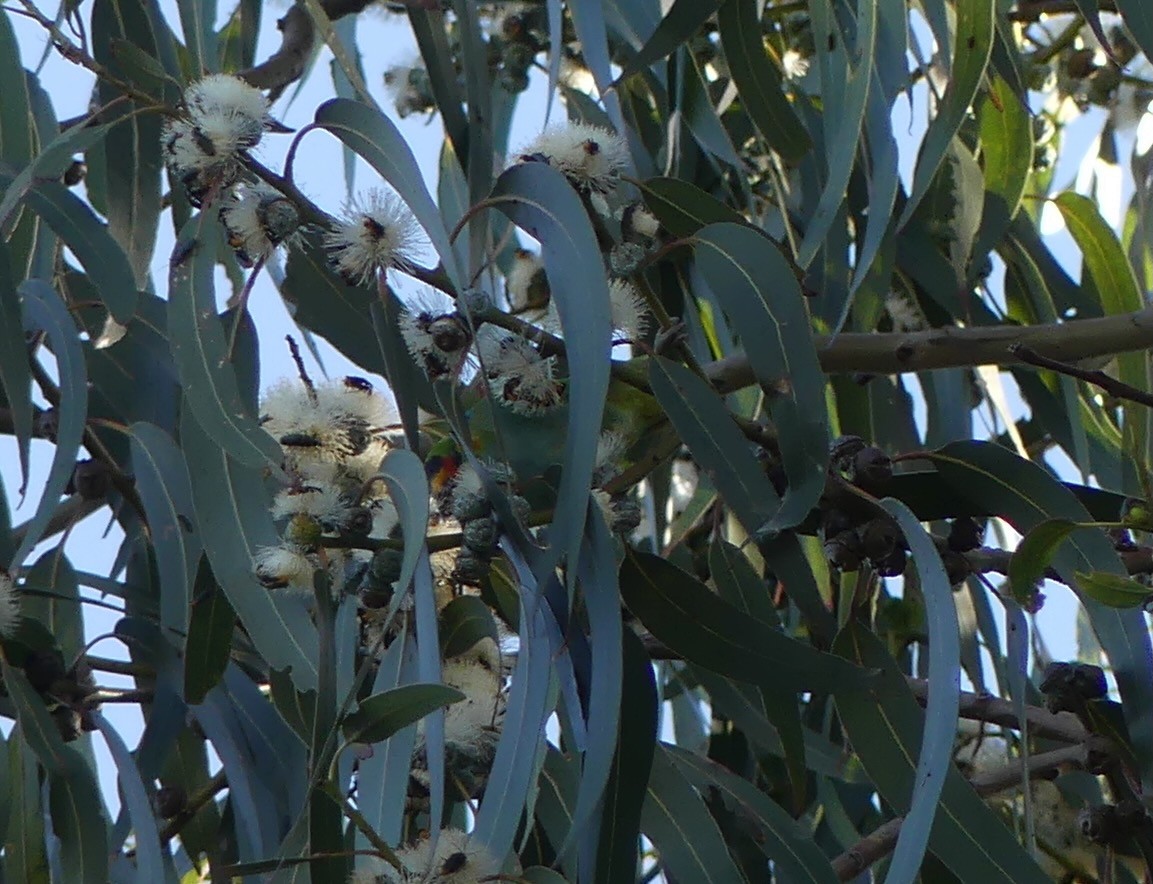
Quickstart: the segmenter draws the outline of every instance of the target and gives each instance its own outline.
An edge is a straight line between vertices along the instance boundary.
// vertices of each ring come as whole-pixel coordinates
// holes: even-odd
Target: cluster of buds
[[[242,152],[256,146],[269,125],[268,102],[262,92],[237,77],[224,74],[213,74],[191,84],[184,92],[182,117],[166,120],[162,133],[163,152],[172,177],[184,186],[190,202],[196,207],[222,193],[236,181],[241,169]]]
[[[343,567],[354,563],[367,567],[367,553],[322,550],[324,537],[345,536],[386,539],[397,523],[397,514],[378,475],[379,464],[391,445],[389,429],[397,424],[392,404],[375,392],[371,384],[362,378],[350,377],[324,385],[281,383],[268,392],[262,407],[262,426],[281,443],[290,483],[275,496],[271,515],[283,526],[281,544],[256,551],[255,574],[266,588],[291,588],[312,591],[314,571],[327,564],[336,588],[345,585]]]
[[[458,583],[476,586],[488,574],[492,559],[497,551],[500,534],[500,526],[480,474],[473,463],[466,463],[458,471],[444,501],[446,511],[461,525],[462,545],[456,557],[453,576]],[[525,499],[511,493],[514,477],[510,470],[500,464],[488,463],[483,466],[495,483],[510,495],[510,503],[515,515],[522,520],[528,519],[529,505]]]

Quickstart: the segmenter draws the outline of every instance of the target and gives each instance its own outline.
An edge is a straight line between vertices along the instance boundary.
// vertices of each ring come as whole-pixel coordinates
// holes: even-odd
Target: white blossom
[[[256,261],[268,258],[279,244],[293,238],[298,232],[299,216],[294,205],[276,190],[266,185],[242,183],[221,202],[220,217],[228,235],[228,244],[236,252],[241,265],[251,267]]]
[[[594,467],[594,479],[597,485],[604,484],[618,472],[621,460],[628,446],[624,434],[614,430],[603,431],[598,438]]]
[[[0,571],[0,637],[12,637],[20,625],[22,617],[21,610],[21,597],[20,592],[12,578],[6,573]]]
[[[480,359],[487,374],[489,388],[495,397],[516,413],[534,415],[553,408],[560,404],[562,388],[554,376],[555,357],[543,357],[533,344],[526,339],[517,335],[484,337],[479,344]]]
[[[380,880],[395,884],[477,884],[499,873],[501,864],[496,860],[478,843],[473,843],[469,835],[461,830],[447,828],[440,831],[434,849],[431,838],[425,837],[410,846],[397,849],[396,854],[403,867],[403,872],[382,863]]]
[[[543,263],[536,253],[523,249],[518,249],[515,253],[512,265],[505,279],[507,296],[510,309],[515,313],[544,308],[549,302],[549,289]]]
[[[262,584],[270,589],[289,588],[311,590],[313,581],[314,565],[303,551],[291,544],[276,545],[257,548],[253,563],[255,575]]]
[[[344,220],[333,230],[326,232],[324,242],[335,269],[352,284],[365,284],[372,280],[377,271],[392,268],[405,269],[411,267],[423,240],[422,230],[411,211],[397,195],[380,189],[373,189],[360,199],[351,201],[346,208]]]
[[[272,517],[278,520],[297,515],[305,515],[327,524],[339,524],[347,514],[349,507],[346,501],[342,500],[340,490],[334,486],[314,485],[304,485],[297,487],[290,487],[282,490],[275,496],[271,510]]]
[[[628,148],[623,138],[607,128],[581,123],[572,123],[567,126],[548,129],[520,152],[520,161],[530,161],[542,158],[567,177],[576,188],[588,192],[606,192],[612,190],[619,175],[628,166]]]
[[[626,340],[633,341],[641,338],[647,329],[649,320],[648,309],[644,299],[634,284],[625,279],[613,279],[608,284],[610,303],[611,321],[614,329],[620,333]]]
[[[468,325],[448,298],[428,292],[406,306],[399,318],[399,329],[407,347],[416,362],[430,378],[437,379],[458,371],[464,363],[468,347],[472,342],[472,335]]]
[[[884,303],[886,311],[889,313],[894,329],[901,332],[923,330],[927,325],[926,321],[915,301],[909,296],[895,292],[890,292],[886,297]]]
[[[240,149],[253,147],[258,143],[268,123],[268,101],[262,92],[238,77],[225,74],[212,74],[193,83],[185,90],[184,101],[190,121],[211,143],[217,154],[234,153]]]

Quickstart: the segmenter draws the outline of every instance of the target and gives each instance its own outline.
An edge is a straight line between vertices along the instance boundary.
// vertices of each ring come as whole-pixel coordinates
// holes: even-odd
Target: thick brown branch
[[[1067,363],[1153,347],[1153,307],[1122,315],[1027,326],[949,327],[909,333],[843,333],[835,337],[817,335],[815,343],[822,369],[830,374],[858,372],[889,374],[941,368],[1022,364],[1024,360],[1009,349],[1014,345],[1024,345],[1037,354]],[[724,393],[754,384],[756,380],[745,354],[738,354],[704,366],[707,376]]]
[[[849,881],[859,876],[873,864],[892,852],[896,845],[905,817],[897,817],[883,824],[844,853],[832,860],[833,869],[839,881]]]
[[[1012,552],[994,548],[980,548],[963,554],[973,572],[1007,574]],[[1153,548],[1145,546],[1136,546],[1132,548],[1119,550],[1118,554],[1130,575],[1153,573]],[[1047,568],[1044,577],[1060,582],[1064,582],[1060,574],[1052,568]]]

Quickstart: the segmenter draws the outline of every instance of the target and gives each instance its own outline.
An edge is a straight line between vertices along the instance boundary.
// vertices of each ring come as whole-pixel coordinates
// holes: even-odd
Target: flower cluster
[[[165,121],[162,133],[163,152],[172,177],[184,185],[190,202],[197,206],[220,193],[234,182],[240,173],[240,153],[257,145],[269,124],[268,103],[263,93],[237,77],[224,74],[213,74],[195,82],[185,90],[183,116]]]
[[[283,382],[269,390],[262,407],[261,425],[278,440],[283,450],[290,483],[277,494],[272,505],[272,517],[284,525],[280,545],[258,549],[254,565],[257,577],[266,587],[311,590],[314,571],[323,565],[338,570],[334,577],[343,577],[339,570],[352,562],[368,558],[366,554],[329,551],[319,555],[324,536],[349,535],[380,539],[387,538],[396,524],[397,514],[377,476],[380,461],[391,446],[388,430],[397,424],[393,406],[362,378],[350,377],[320,386]]]
[[[545,162],[560,171],[579,192],[603,194],[614,190],[620,173],[628,166],[628,148],[623,138],[607,128],[581,123],[573,123],[567,126],[547,129],[519,153],[519,162]]]
[[[219,215],[226,232],[228,244],[234,251],[240,264],[247,268],[269,257],[278,245],[292,243],[299,235],[300,217],[295,205],[278,191],[264,184],[241,183],[222,200]]]
[[[402,866],[398,869],[374,858],[368,866],[353,873],[350,884],[467,884],[489,880],[500,872],[501,864],[478,844],[474,844],[468,834],[458,829],[447,828],[440,831],[434,848],[431,838],[426,836],[412,844],[397,850],[396,855]]]
[[[546,413],[561,404],[564,385],[555,377],[557,357],[542,355],[536,345],[522,336],[486,326],[478,337],[478,356],[484,371],[488,389],[495,400],[516,413],[530,416]]]
[[[593,496],[611,530],[626,534],[637,528],[641,521],[641,512],[638,504],[624,492],[611,493],[604,488],[619,474],[621,464],[628,447],[628,442],[624,435],[615,431],[609,430],[601,433],[598,440],[593,477]]]
[[[468,321],[452,306],[430,293],[426,293],[423,297],[407,307],[400,316],[399,327],[408,348],[414,359],[430,379],[437,380],[457,373],[466,359],[473,337]]]
[[[325,234],[324,241],[333,268],[351,285],[363,285],[371,282],[379,271],[394,268],[403,270],[411,267],[423,241],[422,229],[407,205],[395,194],[375,188],[346,206],[344,217],[339,225]]]

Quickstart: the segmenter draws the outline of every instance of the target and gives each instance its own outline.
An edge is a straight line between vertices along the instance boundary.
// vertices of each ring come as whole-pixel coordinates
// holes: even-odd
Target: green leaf
[[[994,33],[994,0],[974,0],[958,5],[955,25],[951,76],[934,118],[930,123],[921,147],[908,200],[898,222],[898,227],[904,227],[926,194],[954,138],[967,116],[984,76],[992,48]]]
[[[465,700],[465,695],[455,689],[439,684],[410,684],[370,696],[361,702],[358,709],[345,717],[341,724],[347,742],[375,743],[385,740],[406,726],[419,720],[435,710]]]
[[[32,117],[20,48],[11,24],[10,12],[0,16],[0,80],[6,84],[4,101],[0,103],[0,160],[12,168],[22,168],[31,161],[35,153],[32,124]]]
[[[47,710],[44,699],[33,688],[23,670],[12,665],[4,658],[0,656],[0,672],[3,676],[3,682],[13,706],[22,737],[46,771],[54,775],[63,775],[68,771],[69,760],[66,756],[67,749],[58,729]]]
[[[913,697],[898,666],[886,652],[880,639],[860,623],[851,622],[834,641],[834,651],[862,666],[883,670],[880,678],[869,691],[841,690],[836,693],[836,706],[847,735],[879,794],[898,814],[909,814],[915,783],[918,746],[922,743],[925,715]],[[942,789],[940,803],[929,837],[929,849],[962,881],[1037,882],[1050,880],[1017,843],[1012,833],[950,763]]]
[[[1061,518],[1076,522],[1089,521],[1087,511],[1068,489],[1051,477],[1045,470],[996,445],[977,442],[954,443],[932,454],[932,460],[950,487],[950,494],[982,500],[1023,535],[1046,519]],[[1142,612],[1122,611],[1104,606],[1090,597],[1081,597],[1094,631],[1113,668],[1135,751],[1143,771],[1153,770],[1153,689],[1147,673],[1153,669],[1153,650]],[[1067,583],[1076,588],[1075,571],[1102,571],[1125,576],[1126,572],[1111,541],[1102,530],[1074,532],[1053,558],[1053,566]]]
[[[162,117],[156,113],[138,113],[140,104],[132,102],[122,105],[126,112],[122,121],[111,127],[96,157],[104,163],[105,209],[111,234],[127,253],[138,288],[146,285],[158,230],[161,207],[161,139]],[[92,40],[94,57],[115,76],[135,84],[170,104],[175,97],[177,84],[169,78],[157,57],[160,38],[155,35],[145,0],[108,0],[94,5],[92,13]],[[121,90],[101,79],[98,86],[101,101],[107,103],[121,95]]]
[[[679,747],[663,744],[662,748],[679,772],[698,790],[716,789],[724,803],[736,812],[742,823],[754,827],[753,840],[773,863],[780,874],[787,875],[790,881],[808,881],[820,884],[837,881],[829,861],[802,825],[748,781],[716,763]]]
[[[23,737],[18,724],[12,731],[7,742],[7,792],[10,803],[8,824],[5,837],[4,868],[6,880],[25,882],[29,884],[50,884],[50,874],[45,846],[44,815],[41,797],[40,771],[36,758]]]
[[[708,384],[684,366],[661,357],[653,357],[649,363],[649,380],[655,396],[668,415],[673,425],[725,502],[750,534],[757,532],[780,506],[775,490],[722,400]]]
[[[1019,603],[1028,606],[1035,603],[1038,587],[1057,550],[1073,531],[1080,527],[1078,523],[1063,519],[1050,519],[1039,523],[1028,532],[1011,556],[1008,571],[1008,576],[1013,596]]]
[[[140,878],[156,882],[166,881],[165,860],[166,852],[161,845],[156,815],[151,803],[139,768],[123,739],[99,711],[92,713],[94,723],[103,736],[116,768],[120,794],[127,809],[132,828],[135,863]]]
[[[28,459],[33,427],[33,413],[31,397],[31,376],[22,326],[20,301],[12,271],[9,249],[3,246],[0,250],[0,381],[6,406],[11,412],[13,433],[16,439],[21,469],[22,486],[27,487],[29,464]],[[7,102],[0,102],[1,107]]]
[[[1111,573],[1096,571],[1092,572],[1076,571],[1075,575],[1078,587],[1082,593],[1104,605],[1115,608],[1131,608],[1147,606],[1153,593],[1153,589],[1148,586],[1130,578]]]
[[[186,403],[212,441],[244,466],[259,467],[269,464],[278,469],[283,456],[279,445],[257,423],[254,415],[248,413],[241,395],[236,369],[230,361],[229,343],[216,310],[214,278],[219,237],[215,220],[203,211],[190,220],[180,232],[170,268],[168,315],[168,338]]]
[[[329,131],[370,164],[396,191],[415,215],[429,237],[441,260],[449,277],[460,290],[466,282],[458,265],[441,215],[426,187],[411,148],[390,120],[365,104],[347,99],[334,98],[321,105],[316,111],[314,119],[317,125]]]
[[[61,547],[44,552],[26,573],[21,608],[22,618],[37,620],[48,632],[66,660],[76,659],[83,651],[85,645],[80,591],[76,572]],[[35,593],[39,589],[43,594]]]
[[[636,54],[628,61],[614,85],[618,85],[628,78],[662,60],[687,43],[713,15],[721,4],[720,0],[675,0],[656,28]]]
[[[137,422],[130,426],[132,465],[138,488],[148,519],[150,537],[155,554],[161,590],[159,599],[160,621],[170,641],[182,645],[189,628],[189,612],[193,597],[192,587],[201,550],[201,543],[195,520],[191,483],[183,455],[170,436],[153,424]]]
[[[795,163],[812,148],[812,140],[782,89],[782,79],[776,58],[771,57],[764,42],[756,4],[728,0],[720,5],[718,17],[719,32],[730,74],[739,94],[743,108],[768,144],[788,162]],[[690,5],[688,0],[682,0],[678,5]],[[692,4],[706,7],[710,4]]]
[[[724,882],[743,884],[746,880],[734,862],[716,822],[700,796],[673,761],[670,747],[659,742],[654,756],[645,804],[642,813],[642,830],[658,850],[661,864],[675,880],[709,883]]]
[[[981,227],[974,252],[974,264],[969,278],[978,270],[979,262],[988,251],[1000,243],[1019,207],[1033,167],[1034,135],[1030,113],[1007,81],[999,76],[993,76],[988,93],[979,101],[977,113],[985,193]]]
[[[886,497],[880,504],[896,519],[907,543],[925,601],[929,648],[928,679],[929,695],[908,818],[902,826],[886,878],[897,881],[914,880],[922,863],[947,776],[953,769],[952,761],[959,706],[959,670],[960,648],[958,619],[951,585],[934,542],[910,510],[898,501]]]
[[[18,291],[23,300],[25,329],[40,329],[45,333],[57,366],[60,399],[55,449],[49,471],[34,515],[26,524],[24,537],[14,555],[12,566],[20,564],[40,540],[73,472],[83,435],[88,406],[87,379],[83,354],[74,323],[59,295],[43,281],[32,279],[21,284]]]
[[[268,510],[268,496],[259,471],[234,462],[201,428],[189,410],[182,418],[180,439],[190,475],[197,477],[191,488],[202,541],[215,577],[264,660],[272,669],[291,669],[292,681],[301,692],[316,689],[318,635],[302,598],[283,593],[271,592],[260,585],[253,573],[254,554],[259,547],[277,545],[280,541]]]
[[[448,659],[461,654],[473,647],[485,637],[499,643],[499,637],[494,617],[490,608],[478,596],[462,595],[453,599],[440,611],[439,630],[441,651],[444,658]]]
[[[807,269],[822,247],[842,208],[858,148],[874,66],[877,19],[877,4],[871,0],[864,0],[859,6],[855,46],[847,46],[841,30],[832,15],[833,7],[822,2],[811,5],[814,36],[819,45],[818,56],[824,106],[823,118],[825,141],[825,179],[820,197],[797,251],[797,264]],[[855,67],[850,62],[850,49],[858,61]]]
[[[83,755],[76,748],[63,747],[63,769],[49,772],[48,783],[49,806],[53,831],[59,840],[61,867],[65,880],[79,884],[108,884],[109,874],[106,823],[101,795],[93,772]]]
[[[584,205],[563,176],[549,165],[541,163],[521,163],[501,174],[489,200],[514,223],[539,240],[553,302],[558,311],[565,339],[568,368],[568,424],[561,478],[550,534],[550,552],[537,567],[539,576],[563,554],[572,562],[577,561],[594,466],[596,442],[600,432],[610,376],[611,326],[608,287],[602,258]]]
[[[636,846],[639,838],[641,814],[647,788],[658,729],[658,698],[651,662],[639,638],[628,629],[623,632],[624,672],[622,683],[621,710],[616,737],[616,747],[611,774],[605,790],[595,881],[631,880],[636,868]]]
[[[764,685],[773,689],[828,691],[851,684],[859,688],[868,683],[869,674],[747,616],[712,593],[705,585],[663,558],[629,549],[621,566],[620,583],[623,601],[657,639],[688,661],[746,683]]]
[[[178,11],[190,68],[194,79],[219,70],[217,63],[218,53],[215,25],[217,6],[216,0],[201,0],[201,2],[180,5]]]
[[[397,510],[404,544],[401,574],[396,584],[403,589],[407,588],[412,580],[421,554],[425,547],[426,528],[428,524],[430,495],[428,482],[423,463],[415,453],[407,449],[393,449],[388,451],[384,458],[378,475],[384,480],[389,490],[390,498]]]
[[[424,67],[429,76],[429,85],[438,110],[443,120],[446,133],[453,146],[457,158],[463,161],[468,157],[469,128],[458,74],[454,66],[455,58],[446,33],[445,12],[437,7],[424,7],[410,3],[406,9]]]
[[[184,649],[184,701],[191,705],[200,704],[208,692],[220,682],[229,661],[236,622],[236,614],[225,593],[217,584],[207,558],[201,557],[195,578],[187,636]]]
[[[746,223],[744,218],[733,209],[690,182],[677,178],[662,177],[648,179],[640,185],[647,206],[671,235],[678,237],[689,237],[706,225],[719,222]]]
[[[697,260],[703,276],[735,326],[748,331],[743,342],[754,373],[767,397],[770,414],[776,427],[789,484],[785,497],[763,530],[771,532],[793,527],[803,521],[825,489],[828,433],[826,425],[825,381],[810,334],[810,322],[806,302],[788,261],[775,247],[767,247],[763,236],[747,226],[725,223],[707,226],[697,233]]]
[[[1153,59],[1153,9],[1142,0],[1117,0],[1116,7],[1137,44],[1148,59]]]

